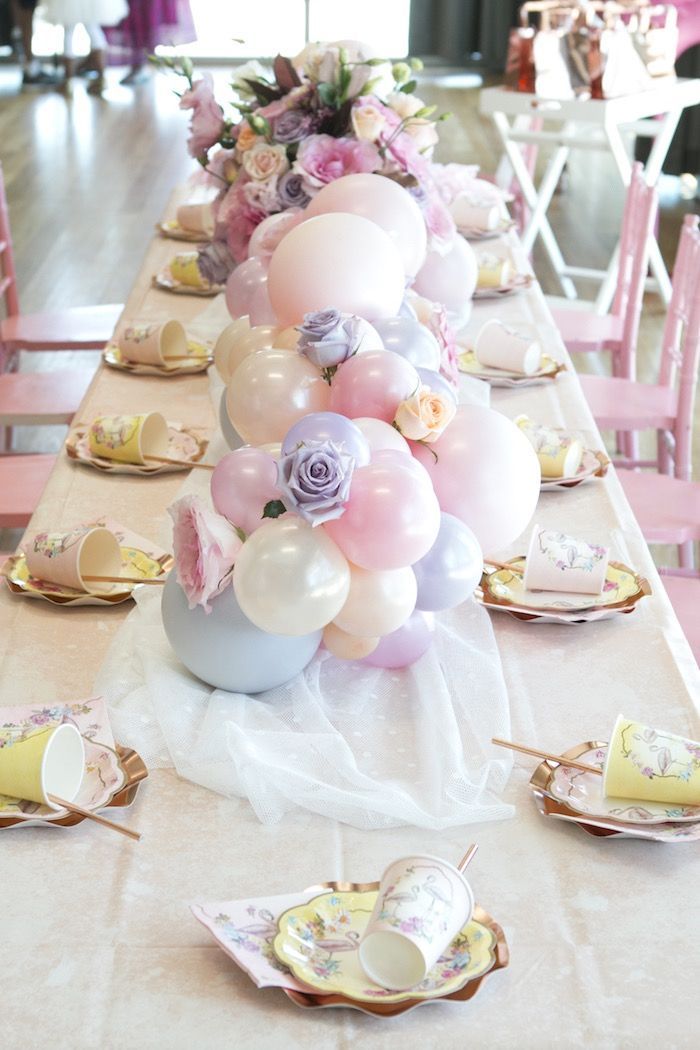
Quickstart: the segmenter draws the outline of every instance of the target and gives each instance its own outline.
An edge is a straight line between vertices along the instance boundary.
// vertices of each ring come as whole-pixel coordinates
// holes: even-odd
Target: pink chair
[[[552,308],[554,320],[566,345],[570,352],[611,351],[613,375],[634,379],[636,374],[636,347],[648,261],[648,248],[658,210],[658,194],[656,188],[646,184],[641,163],[635,163],[625,201],[621,234],[617,286],[610,313],[600,316],[589,311],[562,307],[557,299]]]
[[[25,528],[38,504],[56,459],[54,455],[36,454],[6,456],[0,457],[0,528]]]
[[[700,348],[700,236],[697,216],[689,215],[684,219],[673,275],[673,288],[663,332],[659,378],[657,384],[646,384],[620,377],[580,376],[581,384],[594,416],[600,427],[626,433],[629,437],[621,459],[615,461],[627,467],[655,467],[660,472],[688,480],[691,475],[691,448],[693,415]],[[657,430],[657,457],[653,460],[639,459],[637,432],[648,429]]]
[[[20,312],[10,226],[1,164],[0,167],[0,296],[4,301],[7,316],[0,323],[0,370],[15,368],[19,350],[88,350],[101,349],[111,337],[123,308],[122,304],[69,308],[56,312],[27,315]]]

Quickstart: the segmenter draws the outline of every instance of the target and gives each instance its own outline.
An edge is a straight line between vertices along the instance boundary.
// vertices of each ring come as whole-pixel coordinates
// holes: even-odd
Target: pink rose
[[[192,88],[184,93],[180,100],[180,108],[193,110],[190,125],[190,137],[188,141],[188,148],[190,155],[196,158],[201,156],[218,141],[224,128],[223,111],[220,105],[216,102],[213,91],[213,79],[210,73],[205,73],[201,79],[194,82]]]
[[[220,204],[217,214],[217,227],[225,231],[225,236],[230,250],[236,262],[243,262],[248,256],[248,246],[252,233],[268,213],[263,209],[253,193],[253,200],[250,199],[251,192],[248,188],[252,182],[246,174],[242,173],[232,187],[227,191]]]
[[[448,252],[456,234],[456,229],[454,221],[444,202],[436,191],[428,191],[427,200],[421,204],[429,238],[428,249],[444,254]]]
[[[187,597],[190,610],[201,604],[207,614],[211,611],[210,601],[223,591],[230,582],[236,556],[243,543],[233,526],[223,516],[211,511],[197,496],[184,496],[168,509],[174,523],[173,546],[177,579]]]
[[[324,134],[311,136],[301,143],[293,169],[301,175],[307,192],[314,194],[324,185],[348,174],[378,171],[382,163],[378,150],[372,143],[348,138],[336,138]]]
[[[479,170],[477,165],[465,165],[457,163],[450,163],[444,164],[433,162],[431,166],[431,174],[435,185],[443,200],[446,204],[450,205],[460,193],[473,188]]]
[[[441,348],[441,356],[440,373],[454,388],[458,388],[459,382],[459,376],[456,333],[447,318],[446,310],[441,303],[434,303],[430,316],[428,326],[430,330],[436,338]]]

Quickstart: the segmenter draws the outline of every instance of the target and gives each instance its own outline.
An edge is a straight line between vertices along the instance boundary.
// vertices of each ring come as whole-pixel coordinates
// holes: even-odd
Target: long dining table
[[[408,826],[367,832],[309,813],[296,813],[269,827],[259,822],[245,799],[226,798],[177,777],[173,769],[154,769],[122,818],[144,835],[138,845],[84,822],[73,828],[0,828],[1,942],[4,961],[0,1044],[4,1049],[168,1048],[387,1048],[475,1045],[493,1047],[688,1047],[697,1043],[695,957],[700,936],[700,847],[692,843],[665,844],[625,838],[592,838],[573,825],[539,815],[527,783],[537,760],[517,759],[503,796],[516,812],[507,820],[437,832]],[[191,916],[189,902],[283,894],[331,879],[373,880],[394,857],[418,852],[456,858],[472,838],[481,846],[469,875],[476,899],[505,929],[511,955],[509,967],[490,976],[470,1002],[430,1005],[389,1021],[347,1010],[300,1010],[277,989],[258,990]],[[605,739],[619,712],[697,739],[700,675],[614,470],[574,489],[542,493],[536,519],[603,542],[650,581],[652,592],[631,615],[577,626],[525,623],[496,612],[492,617],[509,697],[513,738],[559,751],[585,740]],[[131,605],[66,609],[16,596],[0,586],[0,706],[91,698],[101,664]],[[107,513],[148,538],[159,539],[166,511],[182,486],[182,474],[153,477],[108,476],[77,465],[61,454],[27,531],[61,528]],[[536,420],[585,432],[598,449],[603,445],[538,283],[506,298],[475,302],[467,335],[490,317],[534,327],[548,350],[568,365],[566,371],[543,385],[492,391],[492,406],[512,418],[523,412]],[[217,425],[205,374],[171,379],[136,376],[99,366],[79,413],[81,421],[112,412],[149,409],[203,428]],[[179,248],[174,242],[154,237],[124,309],[127,321],[175,317],[200,335],[214,339],[224,314],[212,301],[154,289],[151,278]],[[512,232],[497,247],[511,252],[520,271],[529,264]]]

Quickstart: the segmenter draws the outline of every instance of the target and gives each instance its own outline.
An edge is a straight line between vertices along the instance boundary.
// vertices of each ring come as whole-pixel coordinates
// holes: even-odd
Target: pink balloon
[[[224,455],[219,461],[211,476],[211,495],[215,509],[247,534],[251,533],[263,523],[262,513],[267,502],[280,498],[276,487],[277,471],[275,460],[269,453],[258,448],[247,446]]]
[[[227,388],[226,405],[231,422],[244,441],[250,444],[260,444],[281,441],[293,424],[309,413],[326,411],[329,407],[329,387],[315,367],[302,355],[285,349],[264,349],[251,354],[244,358],[232,375]]]
[[[268,292],[267,283],[266,282],[257,287],[254,291],[250,300],[249,309],[249,318],[251,326],[270,325],[278,325],[278,321],[271,305]]]
[[[264,260],[255,257],[248,259],[236,267],[229,277],[226,284],[225,295],[226,304],[230,314],[235,319],[249,313],[249,308],[254,294],[256,290],[267,283],[267,265]]]
[[[404,297],[404,271],[400,254],[390,237],[376,224],[359,216],[341,213],[316,216],[298,225],[285,236],[271,257],[269,272],[269,291],[271,303],[282,325],[301,323],[305,313],[335,307],[342,312],[358,315],[370,321],[396,315]]]
[[[409,461],[400,452],[390,452],[388,460],[376,459],[353,472],[349,501],[342,516],[326,523],[324,527],[349,561],[366,569],[378,570],[400,568],[411,565],[422,557],[432,547],[440,528],[440,508],[429,478],[415,471]]]
[[[363,664],[385,669],[396,669],[408,666],[417,661],[428,649],[432,643],[434,630],[434,618],[432,614],[416,610],[402,626],[392,633],[381,638],[375,650],[359,662]]]
[[[496,552],[516,539],[531,521],[538,500],[540,488],[540,468],[536,453],[519,428],[503,415],[491,409],[472,405],[459,405],[456,415],[440,438],[428,447],[412,442],[413,454],[424,466],[430,476],[442,510],[460,519],[473,531],[485,553]]]
[[[272,254],[282,239],[292,228],[300,223],[305,217],[304,211],[300,208],[293,207],[281,212],[267,216],[254,230],[249,242],[248,251],[249,258],[258,256],[269,260]]]
[[[466,240],[457,234],[451,249],[444,257],[436,252],[429,252],[413,284],[413,289],[420,295],[430,300],[442,303],[448,311],[459,313],[471,299],[477,283],[478,267],[475,253]]]
[[[400,402],[410,397],[421,383],[415,367],[397,354],[387,351],[372,351],[352,357],[341,365],[332,380],[330,398],[331,410],[350,417],[367,416],[389,423],[393,421]]]
[[[411,450],[405,438],[390,424],[379,419],[368,417],[360,417],[353,420],[355,424],[362,432],[370,447],[370,452],[372,456],[376,453],[383,450],[394,450],[411,455]]]
[[[380,175],[363,173],[344,176],[329,183],[321,189],[308,206],[305,213],[309,217],[329,213],[350,213],[361,216],[376,223],[388,234],[401,254],[405,273],[411,277],[417,273],[425,260],[427,237],[425,221],[417,203],[408,191],[392,180]]]

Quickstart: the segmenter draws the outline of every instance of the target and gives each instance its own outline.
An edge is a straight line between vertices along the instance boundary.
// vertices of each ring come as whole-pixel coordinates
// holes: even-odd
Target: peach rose
[[[351,114],[351,122],[353,131],[357,139],[375,142],[379,137],[386,125],[386,118],[379,106],[369,103],[353,106]]]
[[[255,180],[264,181],[283,174],[289,169],[289,163],[287,159],[285,145],[271,145],[263,141],[259,141],[243,154],[243,166],[250,177]]]
[[[421,385],[411,397],[399,404],[394,421],[395,426],[404,437],[410,440],[432,443],[437,440],[452,420],[456,412],[456,407],[453,402],[434,392],[427,386]]]
[[[260,137],[255,132],[246,121],[241,124],[240,131],[236,140],[236,147],[240,153],[244,153],[253,147]]]

